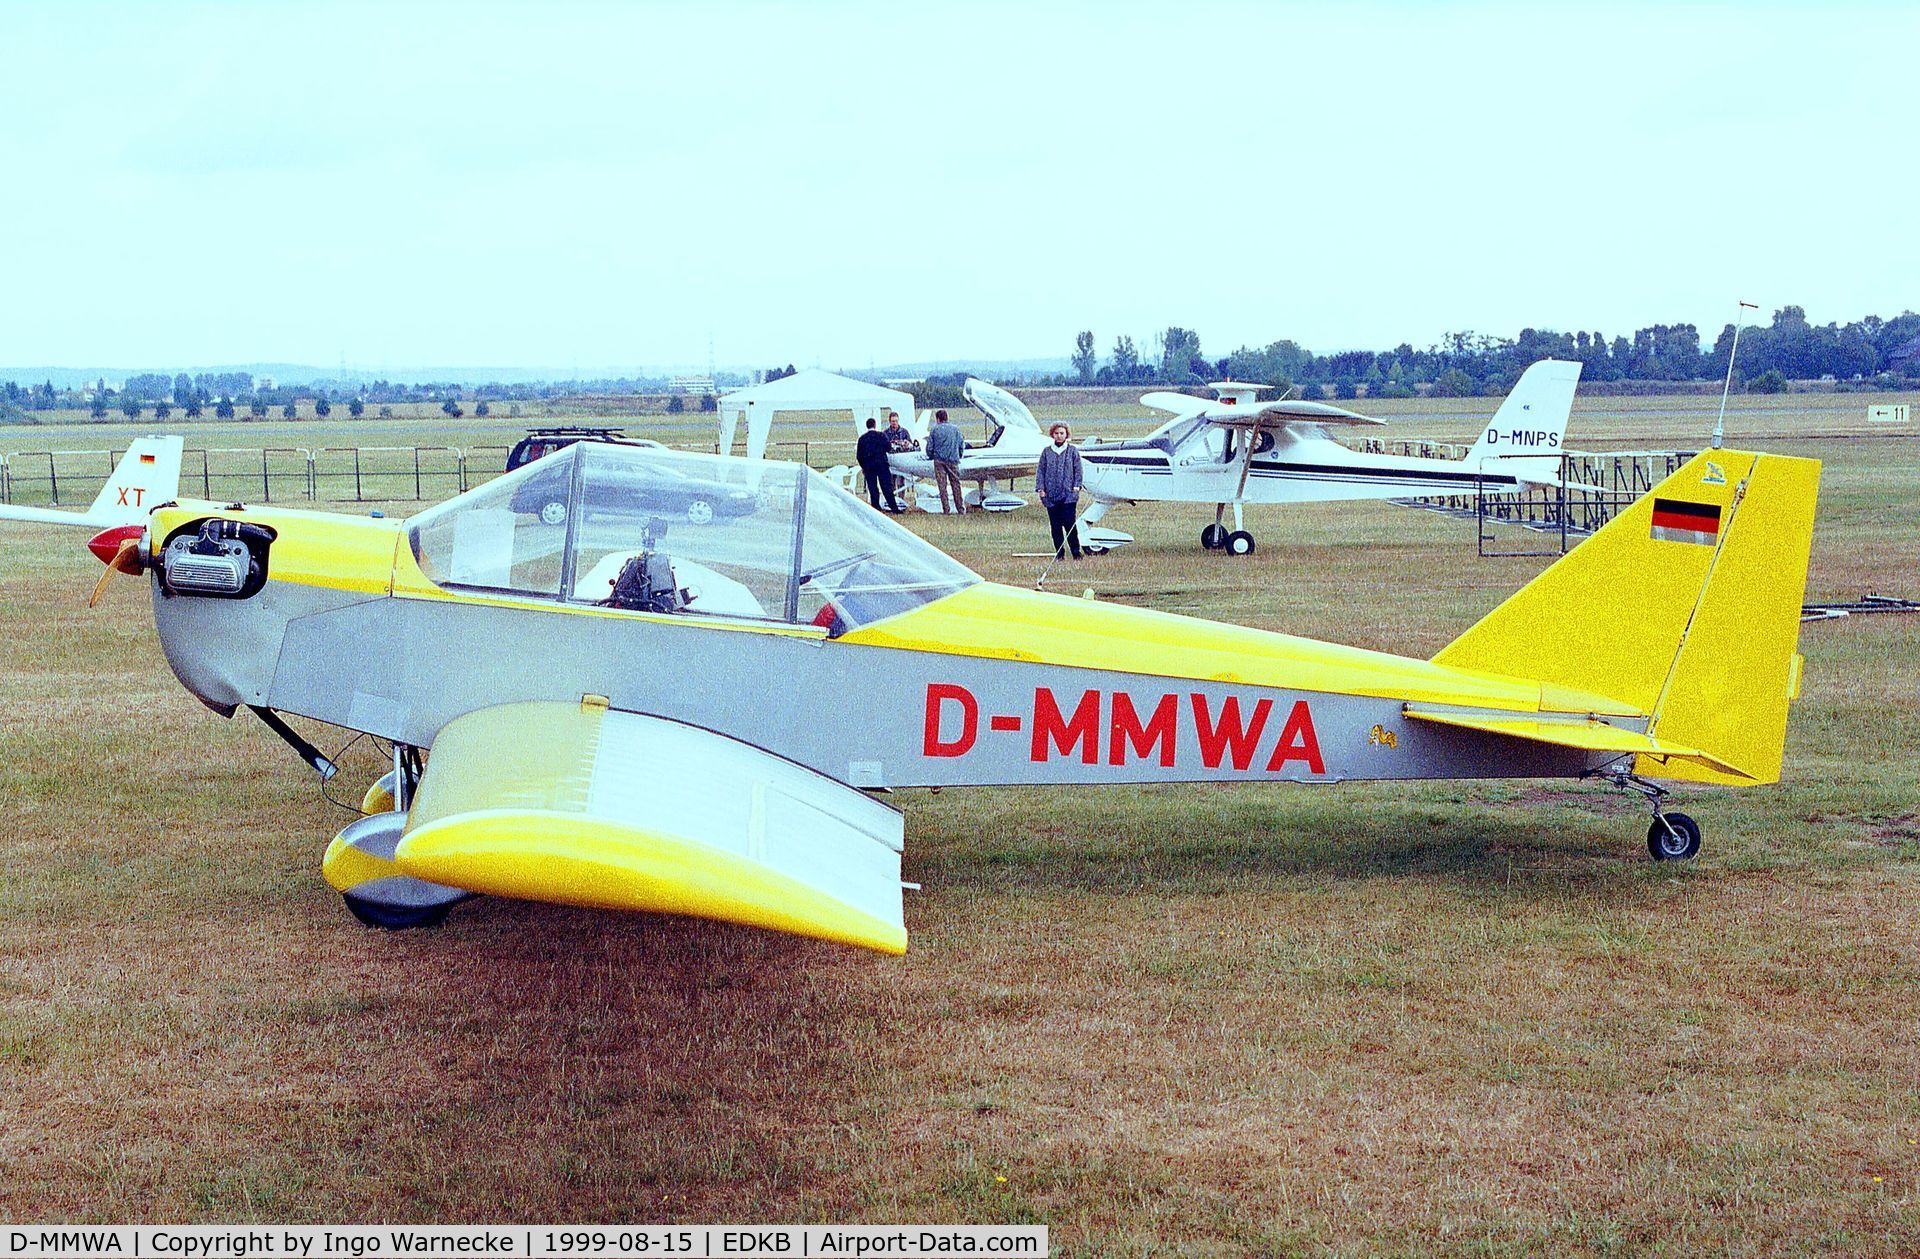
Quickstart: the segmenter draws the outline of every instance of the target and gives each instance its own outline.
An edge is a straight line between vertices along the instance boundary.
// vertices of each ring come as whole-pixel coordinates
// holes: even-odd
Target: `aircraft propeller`
[[[91,608],[97,605],[113,575],[118,572],[136,575],[143,571],[144,565],[138,554],[146,531],[143,526],[120,526],[101,532],[88,542],[88,549],[105,564],[106,568],[89,597],[87,606]]]

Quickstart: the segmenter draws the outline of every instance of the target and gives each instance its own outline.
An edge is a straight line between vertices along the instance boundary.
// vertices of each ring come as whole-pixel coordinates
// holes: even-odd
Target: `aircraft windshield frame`
[[[668,612],[821,627],[833,636],[910,610],[982,580],[971,570],[803,464],[581,441],[418,514],[406,522],[409,541],[424,574],[442,588],[649,612]]]

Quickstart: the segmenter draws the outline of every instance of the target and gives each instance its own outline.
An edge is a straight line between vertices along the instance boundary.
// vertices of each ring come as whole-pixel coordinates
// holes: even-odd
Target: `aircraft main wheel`
[[[558,526],[565,523],[567,516],[567,504],[562,501],[554,501],[546,504],[540,509],[539,517],[542,522],[550,526]]]
[[[1228,534],[1225,539],[1224,546],[1229,553],[1236,556],[1242,556],[1250,554],[1255,550],[1255,539],[1251,533],[1243,530],[1237,530]]]
[[[343,892],[343,900],[354,917],[366,926],[394,931],[438,926],[444,922],[453,906],[445,904],[416,908],[409,908],[377,903]]]
[[[1657,861],[1685,860],[1694,858],[1700,849],[1702,837],[1701,827],[1690,816],[1679,812],[1667,812],[1655,817],[1649,828],[1648,845],[1652,858]]]
[[[689,522],[695,525],[705,525],[711,523],[714,518],[714,509],[709,502],[703,499],[696,499],[688,505],[686,514]]]
[[[1201,532],[1200,539],[1202,546],[1207,549],[1219,549],[1226,544],[1227,532],[1221,524],[1216,523],[1205,526]]]

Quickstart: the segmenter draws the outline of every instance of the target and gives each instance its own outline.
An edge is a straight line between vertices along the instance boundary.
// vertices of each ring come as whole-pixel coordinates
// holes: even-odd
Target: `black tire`
[[[1650,854],[1655,861],[1686,860],[1694,858],[1700,850],[1702,839],[1701,827],[1690,816],[1679,812],[1667,812],[1655,817],[1649,828],[1648,845]]]
[[[1227,531],[1218,522],[1204,527],[1200,536],[1201,545],[1208,550],[1219,549],[1225,545]]]
[[[1223,547],[1233,556],[1245,556],[1253,553],[1255,549],[1255,539],[1251,533],[1243,530],[1238,530],[1227,534]]]
[[[348,909],[357,920],[369,927],[393,931],[434,927],[442,924],[453,908],[451,904],[415,909],[410,909],[378,904],[355,896],[350,893],[342,893],[343,899]]]

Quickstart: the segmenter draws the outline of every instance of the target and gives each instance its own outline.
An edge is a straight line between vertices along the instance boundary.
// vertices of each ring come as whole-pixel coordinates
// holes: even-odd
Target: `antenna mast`
[[[1729,360],[1718,417],[1712,433],[1711,446],[1716,450],[1722,448],[1724,433],[1724,419],[1732,378],[1739,337],[1744,321],[1744,312],[1749,309],[1758,310],[1757,305],[1740,300],[1737,307],[1733,344],[1730,348]]]

